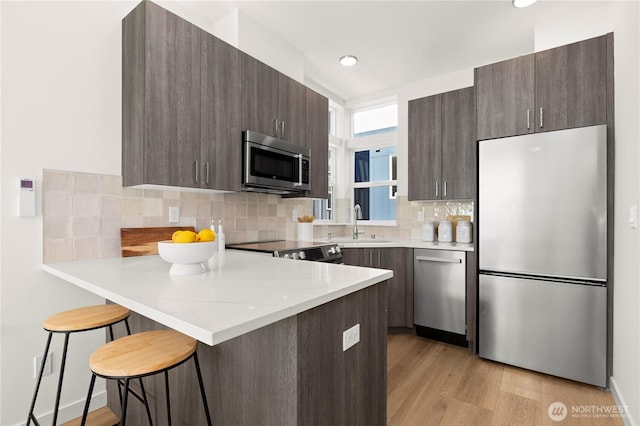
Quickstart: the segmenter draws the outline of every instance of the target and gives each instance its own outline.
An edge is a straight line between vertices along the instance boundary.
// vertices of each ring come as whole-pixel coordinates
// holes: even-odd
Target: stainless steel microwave
[[[243,190],[247,191],[266,192],[281,194],[295,193],[310,190],[310,149],[296,145],[286,141],[247,130],[243,132]]]

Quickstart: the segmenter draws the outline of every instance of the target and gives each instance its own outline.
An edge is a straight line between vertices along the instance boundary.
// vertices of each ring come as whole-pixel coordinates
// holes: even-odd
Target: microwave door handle
[[[246,183],[250,182],[250,157],[251,159],[250,153],[251,147],[247,144],[245,151],[244,171],[245,175],[244,182]]]
[[[297,183],[294,183],[294,186],[302,186],[302,154],[298,154],[294,157],[298,159],[299,172],[298,181]]]

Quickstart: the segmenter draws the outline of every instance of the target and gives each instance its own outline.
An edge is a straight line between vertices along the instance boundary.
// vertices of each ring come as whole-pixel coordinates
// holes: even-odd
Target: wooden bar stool
[[[33,420],[35,424],[39,425],[38,421],[34,414],[34,410],[43,373],[53,334],[60,333],[65,335],[59,376],[52,423],[55,426],[57,419],[69,340],[70,334],[108,327],[111,340],[113,340],[113,325],[124,320],[127,330],[130,335],[128,320],[130,310],[115,304],[104,304],[73,309],[55,314],[47,318],[43,323],[43,327],[48,333],[47,339],[40,369],[27,420],[27,426]]]
[[[121,396],[121,414],[120,425],[125,425],[130,380],[160,373],[164,373],[168,424],[171,425],[171,418],[169,384],[168,371],[182,364],[191,358],[194,359],[198,381],[208,425],[212,424],[205,393],[203,381],[197,354],[197,340],[173,330],[156,330],[126,336],[106,344],[94,351],[90,358],[90,367],[93,373],[82,419],[81,426],[85,425],[94,384],[97,376],[107,379],[116,379],[123,382],[123,388]],[[148,414],[150,410],[145,396],[141,397],[132,392],[136,398],[145,404]],[[148,423],[152,424],[150,416]]]

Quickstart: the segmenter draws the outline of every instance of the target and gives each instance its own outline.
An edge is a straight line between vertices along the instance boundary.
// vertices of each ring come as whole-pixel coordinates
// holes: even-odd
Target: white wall
[[[39,270],[42,254],[41,188],[38,188],[38,216],[31,218],[16,217],[18,177],[32,177],[41,185],[43,168],[120,175],[121,149],[121,20],[134,6],[136,2],[1,2],[2,68],[1,190],[1,249],[0,302],[1,376],[0,425],[12,425],[25,421],[34,384],[32,358],[43,351],[46,336],[42,329],[42,322],[48,315],[62,310],[103,301]],[[89,379],[86,361],[92,349],[105,340],[101,331],[71,337],[71,348],[62,402],[65,406],[84,399]],[[41,390],[43,399],[36,410],[40,413],[51,410],[56,381],[53,375],[46,377]],[[60,364],[61,339],[57,339],[54,348],[54,364]]]
[[[637,2],[613,3],[610,12],[610,20],[615,30],[615,75],[616,83],[615,100],[616,152],[615,255],[614,272],[615,276],[614,317],[614,361],[612,386],[614,391],[619,397],[621,404],[628,406],[631,420],[626,424],[637,424],[640,420],[640,290],[638,284],[640,280],[640,236],[637,229],[630,229],[626,223],[629,206],[638,205],[640,190],[640,176],[639,172],[640,156],[640,101],[638,96],[640,92],[640,4]]]

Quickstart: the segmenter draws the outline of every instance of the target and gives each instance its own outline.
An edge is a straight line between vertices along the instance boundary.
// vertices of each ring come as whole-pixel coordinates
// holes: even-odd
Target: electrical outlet
[[[419,222],[423,222],[425,218],[424,213],[425,215],[424,208],[419,212],[418,213],[418,218],[417,218]]]
[[[43,376],[52,374],[52,362],[53,354],[50,352],[48,352],[43,372]],[[33,358],[34,372],[34,380],[38,376],[42,362],[42,356],[36,356]]]
[[[178,223],[180,218],[179,213],[179,207],[176,206],[172,207],[170,205],[169,210],[169,223]]]
[[[352,347],[360,341],[360,323],[343,332],[343,351],[345,351]]]
[[[292,210],[292,212],[291,217],[293,222],[296,222],[297,221],[298,213],[297,215],[297,210]]]

